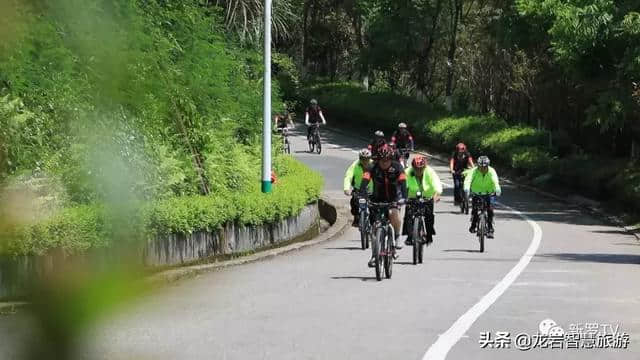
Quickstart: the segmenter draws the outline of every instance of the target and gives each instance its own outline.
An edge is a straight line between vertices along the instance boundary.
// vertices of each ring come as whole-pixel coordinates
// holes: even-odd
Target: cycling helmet
[[[483,167],[488,167],[490,164],[490,159],[486,156],[480,156],[478,159],[477,164],[478,162],[478,166]]]
[[[315,99],[311,99],[310,102],[311,105],[318,105],[318,101]]]
[[[398,128],[401,129],[406,129],[407,127],[406,123],[402,122],[400,124],[399,122]]]
[[[385,145],[382,146],[378,152],[379,158],[382,160],[388,160],[393,158],[394,157],[394,153],[393,149],[389,146],[385,144]]]
[[[384,133],[380,130],[377,131],[373,134],[377,137],[384,137]]]
[[[456,150],[461,151],[466,151],[467,149],[465,144],[461,142],[456,145]]]
[[[412,161],[412,167],[415,169],[422,169],[426,167],[426,162],[427,164],[426,158],[422,156],[416,156]]]
[[[370,159],[372,155],[370,151],[371,150],[364,148],[366,149],[362,149],[359,153],[359,158],[362,159]]]

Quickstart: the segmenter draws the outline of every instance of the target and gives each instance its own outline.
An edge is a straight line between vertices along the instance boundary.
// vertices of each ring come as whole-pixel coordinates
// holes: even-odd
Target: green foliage
[[[61,249],[69,253],[79,253],[84,252],[90,248],[99,248],[109,245],[105,241],[109,238],[105,226],[105,209],[99,206],[80,205],[75,207],[65,209],[54,216],[30,226],[24,226],[13,229],[11,233],[2,235],[8,240],[4,245],[3,253],[15,255],[32,254],[40,255],[51,249]]]
[[[518,148],[508,152],[512,154],[511,167],[523,173],[532,174],[546,174],[551,164],[552,159],[549,153],[538,148],[534,147],[524,147],[522,148]]]
[[[355,125],[361,130],[370,130],[374,128],[394,128],[399,119],[406,119],[413,124],[414,135],[420,138],[433,150],[451,152],[459,141],[466,143],[473,156],[488,155],[500,174],[503,169],[509,169],[542,185],[562,186],[596,198],[614,199],[630,209],[639,212],[640,174],[637,170],[637,164],[630,164],[623,160],[583,155],[567,155],[573,151],[567,134],[562,131],[553,132],[552,140],[559,145],[549,148],[549,133],[521,125],[514,126],[494,115],[441,116],[441,112],[431,110],[429,105],[418,103],[409,98],[383,93],[364,93],[356,87],[342,84],[316,86],[306,91],[318,97],[330,113],[341,114],[339,123],[346,126]]]
[[[146,237],[163,235],[173,233],[191,233],[197,231],[214,231],[224,224],[230,222],[246,225],[257,225],[276,221],[299,214],[303,207],[319,198],[324,183],[321,176],[293,158],[284,155],[275,160],[275,169],[279,176],[271,194],[261,194],[259,181],[255,181],[243,192],[223,192],[205,196],[196,195],[171,198],[141,205],[134,211],[137,215],[130,219],[130,228],[137,229]],[[91,249],[113,246],[109,239],[114,239],[114,233],[118,230],[113,228],[113,210],[100,205],[79,205],[74,207],[64,209],[55,215],[37,223],[12,228],[10,233],[1,235],[5,239],[9,239],[0,252],[16,255],[43,254],[55,248],[70,254],[81,253]]]
[[[440,107],[419,102],[408,97],[387,91],[373,92],[367,92],[357,85],[346,83],[330,83],[318,85],[304,89],[302,93],[305,102],[312,98],[317,98],[329,121],[336,123],[341,122],[362,126],[366,129],[379,128],[387,131],[396,129],[398,122],[405,122],[415,127],[421,127],[424,123],[444,114],[444,110]]]

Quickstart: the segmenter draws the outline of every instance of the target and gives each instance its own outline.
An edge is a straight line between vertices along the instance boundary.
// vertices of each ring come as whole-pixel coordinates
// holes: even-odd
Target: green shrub
[[[432,150],[450,152],[458,142],[465,142],[474,156],[487,155],[492,159],[492,163],[500,172],[500,167],[507,167],[527,176],[537,185],[560,186],[588,196],[607,200],[614,199],[633,211],[640,212],[640,174],[637,164],[629,164],[623,160],[600,158],[596,155],[569,155],[583,153],[571,140],[567,132],[555,131],[551,133],[553,148],[549,147],[549,133],[530,127],[510,124],[495,115],[467,115],[445,114],[442,108],[418,102],[411,98],[387,92],[364,92],[358,85],[339,83],[318,85],[304,90],[305,97],[317,97],[325,109],[340,121],[333,122],[356,126],[363,131],[371,131],[374,127],[386,130],[394,129],[398,121],[405,121],[413,126],[414,135]]]
[[[140,206],[138,210],[130,212],[139,215],[128,220],[127,228],[137,230],[144,234],[143,238],[173,233],[190,233],[201,230],[212,231],[229,222],[235,222],[246,225],[255,225],[272,222],[299,214],[306,205],[318,199],[322,190],[323,180],[321,176],[290,156],[283,156],[276,161],[276,171],[283,169],[271,194],[261,194],[259,181],[255,181],[248,191],[229,193],[217,193],[210,196],[185,196],[162,200]],[[52,249],[59,249],[67,253],[81,253],[93,248],[110,247],[117,237],[118,225],[122,225],[122,218],[114,218],[118,209],[111,209],[102,205],[80,205],[75,207],[63,209],[53,217],[32,225],[13,228],[8,232],[0,234],[3,240],[9,240],[0,248],[0,252],[15,255],[43,254]]]
[[[511,166],[513,168],[529,175],[538,175],[546,173],[548,171],[552,161],[550,155],[546,152],[534,147],[523,147],[508,153],[512,153]]]

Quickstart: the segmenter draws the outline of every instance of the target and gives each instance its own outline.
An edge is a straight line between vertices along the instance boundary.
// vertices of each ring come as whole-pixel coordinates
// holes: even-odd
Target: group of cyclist
[[[351,196],[351,212],[354,218],[352,226],[359,226],[359,198],[367,198],[374,203],[390,203],[389,218],[395,231],[394,248],[402,249],[399,239],[400,234],[407,235],[405,245],[414,245],[409,231],[412,220],[411,211],[405,211],[405,216],[401,220],[400,209],[409,200],[415,200],[419,194],[433,205],[440,201],[443,190],[442,182],[436,172],[428,163],[428,158],[417,154],[409,164],[410,153],[415,150],[415,141],[405,123],[400,123],[388,142],[382,130],[375,131],[374,136],[367,148],[360,150],[358,158],[348,167],[344,179],[344,191],[346,196]],[[454,204],[457,205],[474,194],[484,194],[489,204],[487,208],[488,238],[494,238],[493,209],[495,197],[502,195],[498,176],[487,156],[480,156],[476,163],[464,143],[458,143],[449,161],[449,169],[454,181]],[[326,125],[326,119],[316,100],[312,99],[305,111],[305,123],[308,127],[307,140],[311,136],[312,130],[321,123]],[[433,206],[429,206],[427,230],[430,240],[435,233]],[[479,207],[473,206],[471,213],[471,224],[468,231],[474,234],[477,230]],[[292,127],[291,116],[276,116],[276,128]],[[373,254],[368,266],[374,266]]]
[[[354,217],[353,226],[359,226],[359,213],[358,198],[367,198],[374,203],[389,203],[393,204],[389,212],[389,218],[395,231],[394,248],[399,249],[403,248],[398,241],[400,234],[407,235],[405,245],[414,245],[410,232],[412,218],[411,211],[405,211],[404,220],[400,216],[400,208],[409,200],[414,200],[420,195],[432,204],[439,202],[443,191],[442,183],[436,172],[428,163],[428,157],[416,154],[410,164],[405,165],[409,151],[414,151],[414,140],[405,123],[400,123],[388,143],[384,134],[380,129],[374,133],[374,137],[368,147],[359,151],[359,158],[350,165],[346,172],[343,184],[345,195],[351,196],[351,212]],[[490,205],[487,210],[488,224],[487,238],[494,238],[493,214],[494,197],[502,195],[498,177],[487,156],[480,156],[476,165],[464,143],[459,143],[450,158],[449,169],[454,179],[454,201],[456,205],[472,194],[486,194]],[[430,205],[427,224],[428,240],[435,234],[433,206]],[[469,232],[476,233],[479,208],[473,207]],[[368,266],[374,266],[373,254]]]

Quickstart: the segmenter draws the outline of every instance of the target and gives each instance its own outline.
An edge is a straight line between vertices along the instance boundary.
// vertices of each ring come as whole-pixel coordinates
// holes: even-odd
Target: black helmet
[[[378,154],[380,159],[385,160],[393,159],[394,153],[393,149],[389,146],[385,144],[379,149]]]

